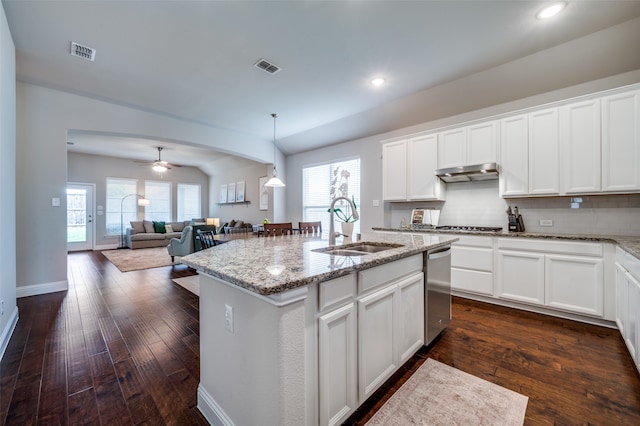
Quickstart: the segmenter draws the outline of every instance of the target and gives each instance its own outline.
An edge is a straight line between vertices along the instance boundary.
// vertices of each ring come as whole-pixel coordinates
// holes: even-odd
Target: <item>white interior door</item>
[[[92,250],[94,243],[94,186],[86,184],[67,184],[67,245],[68,251]]]

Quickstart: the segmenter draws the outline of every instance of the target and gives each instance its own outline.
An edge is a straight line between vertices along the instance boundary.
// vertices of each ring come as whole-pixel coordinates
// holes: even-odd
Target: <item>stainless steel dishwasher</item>
[[[424,258],[424,271],[426,279],[425,298],[425,345],[429,344],[449,325],[451,318],[451,246],[428,251]]]

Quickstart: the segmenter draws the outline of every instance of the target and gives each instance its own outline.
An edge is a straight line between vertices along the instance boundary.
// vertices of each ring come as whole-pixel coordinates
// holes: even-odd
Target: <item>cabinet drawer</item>
[[[484,272],[453,268],[452,266],[451,273],[451,285],[452,289],[457,290],[491,296],[494,294],[493,287],[493,274],[489,272]]]
[[[493,251],[491,248],[465,247],[453,246],[452,249],[451,266],[456,268],[469,269],[488,272],[493,272]]]
[[[320,312],[335,308],[352,300],[355,296],[356,280],[355,274],[350,274],[350,275],[319,283],[318,296],[318,308]]]
[[[458,241],[454,242],[451,246],[464,246],[479,247],[492,248],[493,244],[493,237],[473,236],[458,236]]]
[[[598,257],[603,257],[603,244],[599,243],[587,243],[571,241],[545,241],[528,239],[506,238],[498,238],[498,249],[504,249],[526,251],[533,251],[541,253],[555,253],[579,255]]]
[[[358,279],[358,294],[362,294],[400,277],[422,271],[423,265],[423,255],[419,254],[359,272]]]

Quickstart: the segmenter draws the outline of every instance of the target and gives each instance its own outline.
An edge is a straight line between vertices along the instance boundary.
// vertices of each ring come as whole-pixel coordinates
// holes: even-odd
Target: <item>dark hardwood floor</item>
[[[173,283],[170,279],[194,274],[184,266],[170,267],[122,273],[97,251],[69,254],[69,291],[18,299],[20,319],[0,366],[0,417],[4,424],[152,424],[197,425],[207,423],[196,408],[196,393],[199,380],[199,309],[197,297]],[[525,424],[640,424],[640,379],[617,331],[462,299],[454,298],[452,324],[431,348],[423,348],[349,420],[347,424],[363,424],[418,367],[429,357],[528,396]]]

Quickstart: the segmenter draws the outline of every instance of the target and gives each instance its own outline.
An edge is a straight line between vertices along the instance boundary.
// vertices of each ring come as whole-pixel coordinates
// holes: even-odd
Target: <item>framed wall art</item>
[[[220,186],[219,199],[219,203],[226,203],[227,201],[227,184],[223,184],[221,185]]]
[[[268,210],[268,188],[264,185],[268,182],[268,177],[264,176],[266,177],[260,177],[259,180],[259,186],[258,184],[259,192],[259,210]]]
[[[236,184],[234,183],[229,183],[227,186],[227,201],[228,203],[232,203],[235,202],[235,188]]]
[[[239,181],[241,182],[236,182],[236,188],[235,201],[238,202],[244,202],[245,200],[245,182],[243,181]]]

